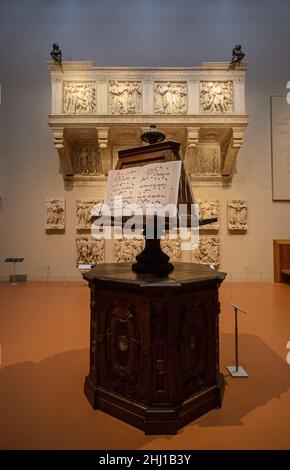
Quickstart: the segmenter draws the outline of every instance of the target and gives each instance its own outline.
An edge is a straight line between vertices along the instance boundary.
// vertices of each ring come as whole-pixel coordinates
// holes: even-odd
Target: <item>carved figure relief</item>
[[[80,235],[76,237],[77,259],[77,265],[82,264],[99,264],[104,262],[104,239],[96,240],[92,236],[88,235]]]
[[[246,200],[228,200],[228,229],[231,231],[246,231],[248,227],[247,223],[248,215],[248,204]]]
[[[93,113],[96,109],[96,97],[95,82],[72,82],[64,82],[63,95],[63,105],[64,113],[69,113],[73,114],[78,113]]]
[[[181,241],[179,238],[173,239],[168,239],[170,238],[166,239],[162,239],[161,242],[161,247],[164,252],[170,257],[170,262],[180,261],[181,255]]]
[[[98,203],[102,203],[102,200],[92,199],[77,199],[76,204],[76,226],[77,230],[86,230],[91,229],[92,208]]]
[[[212,146],[214,145],[204,145],[200,144],[198,147],[193,164],[193,173],[204,174],[220,174],[220,150],[218,145]]]
[[[45,226],[46,230],[64,230],[65,226],[65,199],[56,199],[50,198],[52,199],[46,199],[46,224]]]
[[[133,238],[131,239],[127,239],[115,240],[114,245],[114,262],[130,262],[134,261],[136,256],[142,251],[144,244],[144,239]]]
[[[75,148],[74,163],[75,174],[90,175],[100,175],[104,173],[101,159],[97,144],[89,144],[83,145],[78,144]]]
[[[112,114],[136,114],[141,112],[141,106],[142,86],[141,82],[135,81],[111,81],[109,84],[109,98],[110,110]]]
[[[219,218],[220,210],[220,208],[219,201],[214,199],[209,200],[205,200],[197,199],[196,202],[198,206],[199,210],[199,218],[202,220],[213,218]],[[201,226],[200,229],[205,231],[208,230],[213,230],[218,231],[219,229],[219,221],[213,223]]]
[[[202,112],[217,113],[229,113],[233,111],[233,92],[232,81],[202,81],[200,84],[200,104]]]
[[[186,113],[187,107],[187,87],[186,83],[168,82],[155,82],[154,87],[154,103],[155,113],[160,114],[182,114]]]
[[[195,263],[213,265],[219,265],[219,237],[215,237],[203,236],[199,238],[199,242],[198,246],[192,253],[192,261]]]

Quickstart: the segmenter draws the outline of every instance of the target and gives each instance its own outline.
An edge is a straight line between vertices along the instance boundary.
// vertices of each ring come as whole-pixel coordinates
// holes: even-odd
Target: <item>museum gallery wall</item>
[[[243,272],[247,265],[262,272],[265,280],[273,279],[272,252],[272,240],[276,238],[289,238],[290,228],[289,203],[272,203],[270,124],[270,96],[276,94],[283,95],[290,76],[289,66],[271,57],[267,64],[263,60],[259,66],[259,47],[250,43],[250,28],[243,17],[244,37],[248,36],[247,51],[248,70],[241,68],[237,77],[226,75],[223,66],[199,66],[204,59],[227,61],[232,45],[213,51],[215,28],[211,30],[196,56],[179,58],[178,64],[191,65],[186,72],[182,67],[179,75],[168,68],[159,73],[149,68],[139,71],[109,75],[110,66],[119,65],[113,57],[96,80],[88,76],[79,78],[79,71],[72,71],[58,82],[58,76],[52,74],[53,90],[51,95],[50,74],[46,62],[49,58],[50,38],[44,39],[31,57],[20,59],[20,45],[13,45],[16,54],[2,61],[6,64],[1,75],[2,100],[0,107],[1,118],[0,217],[1,256],[24,256],[23,271],[32,276],[43,267],[50,265],[53,278],[80,279],[76,264],[83,261],[82,254],[86,253],[86,259],[98,262],[127,260],[142,248],[139,240],[133,242],[133,249],[126,247],[126,243],[110,241],[95,243],[90,237],[88,226],[88,211],[93,203],[103,199],[106,186],[106,173],[115,163],[118,149],[142,144],[139,139],[142,131],[150,125],[149,119],[139,118],[145,115],[155,116],[158,127],[166,132],[167,138],[182,141],[184,158],[189,158],[192,189],[204,217],[218,215],[218,223],[210,229],[204,226],[201,243],[206,247],[209,262],[228,272]],[[238,147],[236,162],[230,170],[231,177],[226,180],[220,176],[225,152]],[[206,135],[190,117],[197,114],[212,117],[211,135]],[[77,58],[92,58],[97,67],[94,45],[85,43],[78,51]],[[78,119],[79,134],[61,133],[61,127],[66,127],[66,118]],[[146,57],[141,55],[132,63],[129,56],[123,58],[123,65],[140,66],[150,63],[150,52]],[[90,115],[109,115],[108,122],[92,120],[90,128],[80,125]],[[179,253],[179,242],[163,247],[176,259],[188,259]],[[163,58],[161,53],[156,66],[177,66],[176,61]],[[37,31],[26,32],[29,45],[36,43]],[[200,249],[190,256],[192,261],[203,262]],[[1,279],[6,278],[9,268],[1,263]],[[42,15],[40,27],[54,18]],[[233,130],[227,135],[221,134],[221,126]],[[234,29],[223,17],[218,16],[227,28]],[[58,115],[67,116],[57,122],[51,117]],[[210,95],[217,96],[216,104],[211,104]],[[272,35],[272,43],[278,42],[278,35]],[[242,99],[235,103],[235,94]],[[74,25],[77,15],[72,11]],[[236,91],[246,83],[245,90]],[[60,7],[59,16],[65,14]],[[71,39],[76,43],[71,30]],[[75,99],[78,95],[84,99]]]

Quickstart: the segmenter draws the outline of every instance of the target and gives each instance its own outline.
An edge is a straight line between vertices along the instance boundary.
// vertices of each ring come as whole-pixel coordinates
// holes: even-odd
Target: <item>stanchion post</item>
[[[235,378],[244,378],[248,377],[248,375],[244,368],[240,366],[239,365],[238,343],[238,311],[242,312],[242,313],[246,314],[247,313],[236,305],[229,302],[232,307],[234,308],[235,316],[235,366],[227,366],[227,369],[232,377]]]

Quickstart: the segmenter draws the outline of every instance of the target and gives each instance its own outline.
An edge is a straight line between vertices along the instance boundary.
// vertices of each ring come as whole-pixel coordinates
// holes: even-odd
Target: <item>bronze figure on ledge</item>
[[[50,54],[55,64],[57,64],[61,65],[62,63],[62,52],[60,48],[58,43],[53,43],[53,48]]]
[[[232,58],[230,64],[231,67],[234,68],[237,66],[239,67],[241,62],[245,56],[245,54],[241,49],[241,45],[238,44],[237,46],[236,44],[232,52]]]

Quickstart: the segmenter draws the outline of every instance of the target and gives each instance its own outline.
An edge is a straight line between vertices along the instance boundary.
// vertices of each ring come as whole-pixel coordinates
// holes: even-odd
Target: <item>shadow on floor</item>
[[[226,384],[223,405],[220,410],[214,410],[200,418],[197,422],[199,426],[224,426],[241,425],[243,418],[252,411],[259,407],[264,405],[272,399],[275,398],[279,399],[280,395],[288,390],[290,386],[290,368],[286,361],[286,353],[284,361],[264,342],[258,336],[247,334],[240,334],[239,339],[240,365],[243,366],[249,375],[249,378],[231,378],[225,366],[234,365],[234,335],[222,333],[220,338],[221,350],[221,359],[222,367],[221,371],[225,376]]]
[[[0,448],[5,449],[135,449],[151,441],[151,437],[146,437],[142,432],[130,426],[99,411],[93,411],[83,392],[83,381],[88,369],[88,349],[64,352],[46,359],[37,364],[30,362],[21,363],[6,367],[0,372],[0,415],[1,419],[0,436]]]
[[[88,349],[64,352],[46,359],[39,363],[26,362],[4,367],[0,373],[0,414],[1,418],[0,437],[0,448],[5,449],[137,449],[153,441],[155,436],[146,436],[140,431],[99,411],[93,411],[83,393],[83,381],[88,369]],[[244,417],[257,408],[264,405],[273,398],[277,398],[290,387],[290,367],[278,355],[256,336],[243,333],[240,338],[241,363],[249,374],[249,379],[234,379],[228,376],[224,401],[221,409],[211,411],[191,425],[194,432],[198,432],[198,426],[219,427],[223,426],[242,425]],[[233,365],[233,334],[221,334],[222,365]]]

